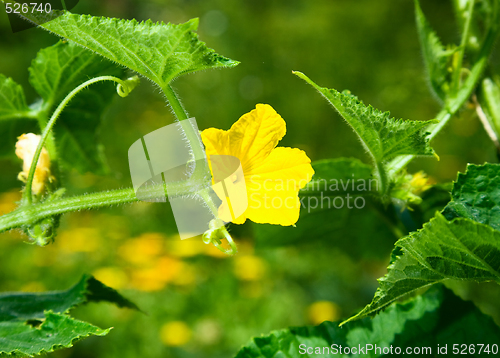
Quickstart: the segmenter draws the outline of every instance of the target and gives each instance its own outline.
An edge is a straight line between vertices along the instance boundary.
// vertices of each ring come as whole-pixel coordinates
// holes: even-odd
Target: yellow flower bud
[[[27,134],[22,134],[17,140],[15,153],[19,158],[23,160],[23,170],[18,174],[18,179],[26,183],[36,149],[41,138],[41,136],[30,133]],[[50,179],[50,159],[48,151],[43,147],[37,163],[32,185],[32,190],[35,195],[39,194],[44,190],[46,181]]]

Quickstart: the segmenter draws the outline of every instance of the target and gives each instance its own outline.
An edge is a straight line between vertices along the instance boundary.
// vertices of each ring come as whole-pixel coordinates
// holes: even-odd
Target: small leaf
[[[78,283],[68,290],[43,293],[9,293],[0,295],[0,321],[39,319],[44,318],[44,312],[48,310],[58,313],[66,313],[71,309],[83,303],[90,302],[106,301],[115,304],[120,307],[125,307],[134,309],[138,309],[137,306],[123,297],[117,292],[111,288],[106,286],[91,276],[84,275]]]
[[[172,24],[154,23],[150,20],[139,23],[135,20],[123,20],[85,15],[79,15],[66,12],[61,16],[40,26],[54,33],[121,65],[125,66],[145,76],[163,88],[178,76],[210,68],[229,67],[235,66],[239,63],[219,55],[199,40],[195,32],[198,26],[198,19],[193,19],[183,24],[176,25]]]
[[[10,78],[5,77],[4,75],[0,74],[0,122],[11,119],[25,118],[30,109],[26,103],[24,92],[21,86],[16,83]]]
[[[500,231],[500,165],[487,163],[483,165],[477,165],[469,164],[465,174],[460,173],[453,187],[452,196],[452,201],[444,208],[443,215],[449,220],[459,217],[470,219],[480,223],[489,225],[495,229]]]
[[[418,0],[415,0],[415,7],[417,28],[422,49],[425,64],[432,88],[436,94],[441,100],[445,100],[449,88],[450,76],[451,74],[448,70],[451,64],[451,59],[456,50],[445,50],[437,35],[432,29],[421,9],[420,5]]]
[[[407,294],[447,279],[468,280],[477,282],[494,281],[500,284],[500,233],[487,225],[477,223],[471,220],[459,218],[449,222],[438,212],[435,217],[420,230],[401,239],[397,242],[387,274],[379,280],[380,285],[371,303],[355,316],[348,319],[344,323],[373,314],[389,304]]]
[[[273,332],[269,335],[254,338],[237,353],[236,358],[272,358],[327,357],[331,356],[346,357],[363,357],[398,356],[409,353],[405,349],[419,347],[421,355],[436,356],[445,352],[436,350],[448,345],[448,353],[452,353],[453,344],[477,344],[478,340],[483,344],[497,344],[500,329],[489,316],[483,314],[473,303],[463,301],[449,290],[442,287],[437,287],[404,303],[394,304],[372,319],[368,318],[339,327],[337,323],[325,322],[318,326],[293,327],[288,329]]]
[[[63,314],[54,313],[49,311],[44,314],[44,320],[40,326],[35,328],[21,321],[14,321],[0,322],[0,354],[19,355],[23,355],[32,356],[52,352],[58,349],[72,347],[75,342],[90,335],[105,336],[111,329],[103,330],[89,323],[77,320]]]
[[[101,121],[102,114],[116,93],[115,85],[111,83],[99,83],[91,86],[79,93],[64,110],[59,118],[54,130],[58,144],[59,156],[63,165],[69,168],[76,168],[81,174],[90,171],[103,174],[108,170],[104,160],[103,146],[99,142],[97,134]],[[65,43],[61,41],[53,46],[40,50],[30,66],[30,82],[43,99],[42,108],[51,113],[70,91],[90,78],[105,75],[121,77],[123,71],[114,64],[87,50],[73,43]]]
[[[382,112],[370,106],[366,106],[354,96],[346,92],[340,93],[333,89],[324,88],[317,85],[306,76],[299,72],[294,72],[296,75],[304,80],[316,89],[326,98],[353,129],[358,136],[365,148],[372,157],[376,163],[383,163],[400,155],[431,155],[435,152],[430,148],[426,135],[425,128],[435,121],[407,121],[391,118],[389,112]]]
[[[32,119],[28,119],[31,115],[31,110],[26,103],[24,92],[21,86],[16,83],[10,78],[6,77],[0,73],[0,139],[0,157],[5,157],[16,158],[14,154],[15,145],[18,136],[24,133],[32,132],[37,130],[37,124]]]

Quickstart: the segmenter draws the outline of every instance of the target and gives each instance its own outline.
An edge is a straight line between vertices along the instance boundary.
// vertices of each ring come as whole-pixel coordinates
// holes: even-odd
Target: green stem
[[[56,161],[58,157],[57,153],[57,149],[55,143],[55,139],[51,130],[46,140],[45,146],[47,149],[51,162],[52,162]],[[48,115],[46,111],[47,110],[42,110],[37,113],[37,121],[41,132],[46,128],[48,121]],[[32,164],[33,166],[33,161]]]
[[[211,185],[211,177],[210,172],[206,158],[205,151],[196,128],[192,126],[191,121],[186,121],[189,117],[187,113],[171,86],[167,84],[163,89],[165,95],[184,132],[192,150],[195,162],[195,168],[191,178],[194,180]],[[237,251],[236,245],[227,231],[226,227],[222,226],[217,231],[224,236],[231,248],[228,250],[221,246],[219,242],[213,240],[212,242],[220,251],[233,256]],[[210,196],[205,190],[200,190],[198,193],[208,206],[215,218],[218,218],[218,209]]]
[[[105,192],[101,192],[52,200],[26,206],[22,206],[10,213],[0,216],[0,232],[5,231],[26,225],[31,225],[46,217],[76,211],[94,209],[114,205],[130,203],[139,201],[133,189],[129,188]],[[194,182],[191,180],[186,181],[164,184],[164,190],[168,193],[169,197],[179,196],[192,194],[193,187],[198,187],[201,183]],[[158,191],[157,186],[151,185],[146,188],[141,192],[143,199],[148,199],[148,193],[151,199],[155,199]]]
[[[94,83],[108,80],[116,82],[126,87],[126,83],[117,77],[109,76],[101,76],[89,80],[78,86],[67,95],[55,110],[47,124],[44,128],[33,158],[30,168],[23,197],[22,204],[24,205],[32,203],[32,185],[37,164],[43,147],[45,142],[49,136],[53,127],[63,110],[74,96],[79,92],[88,86]]]
[[[377,176],[379,183],[379,190],[382,196],[386,196],[387,184],[387,174],[386,169],[383,164],[383,163],[376,161],[374,161],[375,163],[376,176]]]
[[[454,68],[452,88],[454,94],[457,94],[460,87],[460,79],[462,71],[462,65],[466,47],[469,36],[469,31],[471,22],[473,15],[475,0],[469,0],[469,6],[466,20],[464,25],[464,29],[462,33],[461,43],[459,49],[458,56],[458,60],[455,70]]]
[[[163,89],[163,91],[175,115],[179,121],[182,121],[189,118],[188,114],[180,102],[180,101],[171,86],[167,84]]]
[[[483,74],[488,62],[488,59],[498,34],[499,25],[494,25],[488,32],[484,40],[477,60],[470,72],[469,76],[462,87],[460,88],[456,97],[442,109],[436,117],[438,123],[428,126],[430,133],[428,137],[431,140],[437,136],[440,132],[470,97],[475,90],[476,86]],[[405,155],[396,158],[388,164],[387,168],[389,177],[391,177],[400,170],[408,165],[416,156],[412,155]]]
[[[195,161],[202,160],[206,158],[203,146],[200,140],[199,135],[196,129],[192,126],[190,122],[185,120],[189,118],[188,114],[185,110],[177,96],[171,86],[167,84],[163,89],[163,91],[175,115],[180,122],[180,124],[185,134],[193,152],[194,157]],[[198,162],[195,164],[199,164]]]

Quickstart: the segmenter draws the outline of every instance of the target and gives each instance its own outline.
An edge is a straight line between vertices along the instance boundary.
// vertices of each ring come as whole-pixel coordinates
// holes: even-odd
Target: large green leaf
[[[457,217],[461,217],[470,219],[480,223],[489,225],[495,229],[500,231],[500,164],[487,164],[481,165],[468,165],[467,170],[465,174],[460,173],[453,187],[452,196],[452,200],[443,211],[443,215],[450,220]]]
[[[434,121],[407,121],[391,118],[389,112],[382,112],[370,106],[366,106],[355,96],[345,91],[341,93],[333,89],[324,88],[319,86],[302,73],[298,72],[293,72],[299,77],[307,82],[322,94],[348,123],[353,129],[360,139],[365,148],[373,158],[375,163],[383,163],[399,155],[430,155],[434,153],[430,147],[426,135],[425,128]]]
[[[269,335],[255,338],[240,350],[235,358],[279,358],[320,357],[338,356],[343,357],[372,357],[387,356],[397,356],[404,354],[418,353],[427,356],[446,355],[442,347],[447,347],[447,353],[452,354],[454,345],[473,344],[478,352],[479,348],[478,343],[489,345],[497,344],[500,330],[489,316],[484,315],[472,303],[463,301],[453,294],[450,290],[436,287],[402,304],[394,304],[372,319],[368,318],[339,327],[337,323],[325,322],[315,327],[296,327],[273,332]]]
[[[136,305],[122,296],[118,292],[96,280],[91,276],[84,275],[78,283],[68,290],[43,293],[8,293],[0,295],[0,355],[4,353],[9,354],[13,353],[30,355],[53,351],[55,349],[72,346],[72,342],[90,335],[106,335],[110,330],[103,330],[88,323],[75,320],[67,315],[68,311],[78,305],[88,302],[104,301],[113,303],[120,307],[138,309]]]
[[[66,11],[63,15],[40,26],[56,34],[119,64],[127,67],[145,76],[163,88],[175,78],[181,75],[211,68],[226,67],[233,67],[239,63],[219,55],[200,41],[195,33],[198,25],[198,19],[193,19],[183,24],[176,25],[174,24],[154,23],[150,20],[140,23],[135,20],[122,20],[110,18],[72,14]]]
[[[432,88],[438,97],[444,100],[449,89],[450,73],[448,70],[451,59],[455,51],[454,49],[446,50],[426,19],[422,11],[418,0],[415,0],[416,22],[425,64]]]
[[[89,323],[80,321],[63,314],[57,314],[49,311],[44,313],[44,320],[39,327],[34,327],[21,321],[16,321],[0,322],[0,356],[9,355],[20,356],[31,356],[51,352],[58,349],[72,347],[74,342],[92,335],[105,336],[111,329],[101,329]]]
[[[440,282],[446,279],[469,280],[477,282],[492,281],[500,282],[500,233],[489,226],[466,219],[460,218],[449,221],[438,212],[435,217],[420,230],[401,239],[397,242],[387,274],[379,280],[379,287],[371,303],[355,316],[350,318],[346,322],[373,314],[399,298],[418,289]]]
[[[106,169],[102,147],[99,143],[97,136],[102,114],[115,92],[114,83],[99,83],[91,86],[78,94],[69,104],[62,113],[55,127],[55,134],[61,161],[67,168],[75,168],[81,172],[91,171],[103,174]],[[43,99],[42,108],[46,111],[51,113],[70,91],[90,78],[104,75],[121,76],[123,71],[114,64],[87,50],[73,43],[59,41],[56,45],[40,50],[30,68],[30,82]]]

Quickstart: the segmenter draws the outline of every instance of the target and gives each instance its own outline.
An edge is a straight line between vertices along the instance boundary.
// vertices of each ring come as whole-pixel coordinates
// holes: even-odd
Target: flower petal
[[[260,165],[267,157],[286,133],[286,126],[285,122],[282,118],[270,105],[262,104],[257,104],[255,109],[241,117],[237,122],[233,124],[228,132],[212,128],[206,130],[202,132],[202,139],[206,147],[206,151],[208,155],[215,154],[229,154],[240,158],[244,173],[251,173],[254,167]]]
[[[301,150],[294,148],[282,148],[280,147],[273,150],[265,162],[264,162],[254,170],[253,174],[245,177],[248,195],[248,208],[245,214],[247,218],[257,223],[267,223],[286,226],[295,224],[299,217],[300,203],[298,196],[298,191],[306,185],[312,178],[314,171],[306,154]]]
[[[296,148],[279,147],[274,149],[265,161],[254,167],[254,170],[248,174],[249,177],[255,175],[273,180],[277,179],[295,183],[297,191],[305,186],[311,179],[314,171],[311,165],[311,161],[304,151]]]

